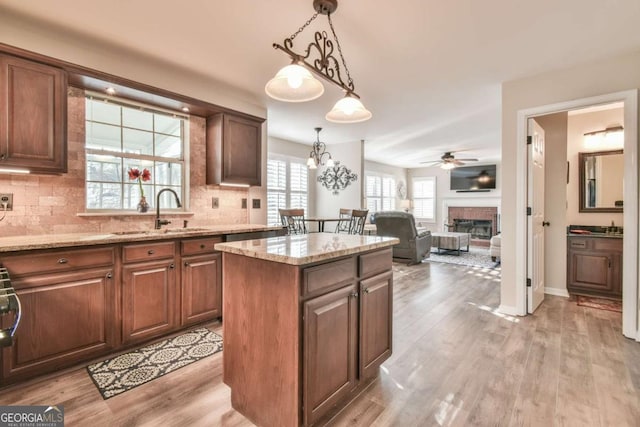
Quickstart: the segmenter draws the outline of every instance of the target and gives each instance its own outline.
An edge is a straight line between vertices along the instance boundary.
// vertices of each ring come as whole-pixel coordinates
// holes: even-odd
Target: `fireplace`
[[[448,222],[447,226],[449,231],[462,232],[471,234],[471,243],[475,245],[488,247],[491,237],[497,234],[499,230],[499,217],[497,207],[448,207]]]

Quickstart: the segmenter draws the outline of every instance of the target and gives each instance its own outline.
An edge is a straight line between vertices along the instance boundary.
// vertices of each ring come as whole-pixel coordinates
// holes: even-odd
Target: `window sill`
[[[114,211],[110,212],[106,211],[102,212],[84,212],[75,214],[78,217],[116,217],[139,216],[148,216],[155,217],[156,215],[155,210],[151,211],[140,213],[136,211]],[[194,212],[174,211],[161,210],[160,214],[164,216],[183,216],[188,217],[196,215]]]

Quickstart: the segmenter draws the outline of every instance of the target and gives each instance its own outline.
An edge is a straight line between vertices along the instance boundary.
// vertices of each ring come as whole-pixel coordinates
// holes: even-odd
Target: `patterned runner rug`
[[[622,312],[622,301],[618,300],[614,300],[603,298],[592,297],[588,296],[578,295],[576,297],[578,306],[582,306],[587,307],[605,310],[618,312]]]
[[[437,254],[437,252],[432,252],[427,260],[433,262],[439,262],[463,265],[494,269],[500,269],[500,264],[491,260],[491,257],[489,253],[489,248],[483,247],[477,247],[471,246],[468,252],[461,251],[459,256],[454,252],[447,254]],[[437,251],[437,249],[431,249]]]
[[[200,328],[163,341],[146,346],[104,361],[87,366],[88,373],[105,400],[124,392],[218,352],[223,348],[221,336],[204,328]]]

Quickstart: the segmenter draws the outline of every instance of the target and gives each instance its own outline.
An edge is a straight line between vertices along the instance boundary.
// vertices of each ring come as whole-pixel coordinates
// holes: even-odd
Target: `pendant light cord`
[[[330,28],[337,45],[339,54],[346,73],[348,81],[349,86],[353,87],[353,81],[351,77],[347,66],[344,58],[339,40],[334,28],[331,18],[330,12],[327,16]]]

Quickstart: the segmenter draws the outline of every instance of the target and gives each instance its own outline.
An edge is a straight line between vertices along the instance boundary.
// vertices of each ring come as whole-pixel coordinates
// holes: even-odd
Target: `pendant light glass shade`
[[[446,163],[442,163],[441,168],[447,170],[452,169],[456,167],[454,163],[448,162],[444,162]]]
[[[304,102],[316,99],[324,93],[324,87],[320,81],[313,77],[307,69],[300,65],[295,64],[291,64],[282,68],[265,86],[265,92],[272,98],[280,101],[289,102]]]
[[[313,157],[309,157],[307,161],[307,165],[309,168],[310,169],[317,169],[317,166],[315,161]]]
[[[326,119],[331,122],[340,123],[354,123],[366,121],[372,117],[372,113],[366,109],[360,100],[347,94],[346,96],[338,101],[330,112],[326,114]]]

